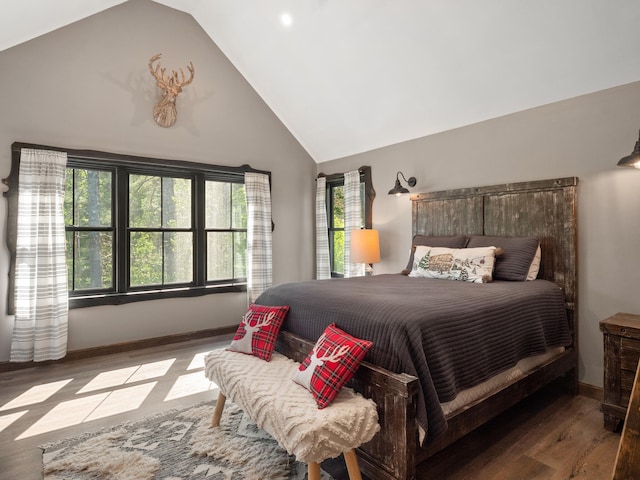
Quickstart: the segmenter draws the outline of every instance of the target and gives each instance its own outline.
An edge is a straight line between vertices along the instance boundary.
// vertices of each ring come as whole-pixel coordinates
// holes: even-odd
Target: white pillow
[[[492,281],[492,275],[495,262],[495,256],[496,246],[455,249],[440,247],[417,246],[414,256],[414,261],[410,277],[432,278],[463,281],[477,283],[487,283]]]
[[[529,269],[526,279],[528,281],[536,280],[539,271],[541,260],[541,250],[539,244]]]

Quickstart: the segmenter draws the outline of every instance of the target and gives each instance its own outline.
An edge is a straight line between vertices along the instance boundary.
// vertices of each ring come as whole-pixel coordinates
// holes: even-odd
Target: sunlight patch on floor
[[[5,415],[0,415],[0,432],[24,416],[23,421],[33,416],[33,421],[28,422],[23,432],[14,439],[18,440],[63,429],[84,423],[136,410],[140,408],[145,400],[157,390],[159,382],[163,382],[163,389],[171,386],[164,399],[165,402],[211,391],[217,390],[218,386],[207,379],[204,373],[204,360],[208,352],[202,352],[194,355],[186,369],[181,365],[182,372],[188,372],[176,377],[176,357],[168,358],[157,361],[104,371],[92,376],[75,391],[76,398],[56,403],[56,396],[62,389],[75,387],[74,382],[78,379],[71,378],[30,387],[0,407],[0,412],[7,411]],[[38,405],[38,410],[15,410],[31,405]],[[173,384],[168,383],[166,377],[175,378]],[[40,412],[50,406],[49,410],[41,416]]]
[[[97,375],[76,393],[78,394],[90,392],[97,390],[119,386],[123,385],[138,369],[140,365],[103,372]]]
[[[211,390],[216,389],[217,385],[207,379],[202,371],[199,371],[179,376],[174,383],[164,400],[164,401],[168,401],[187,396]]]
[[[165,375],[176,360],[175,358],[164,360],[141,365],[137,365],[120,369],[103,372],[99,374],[77,392],[78,394],[90,392],[102,389],[115,387],[130,383],[161,377]]]
[[[149,395],[158,382],[151,382],[140,385],[124,388],[110,392],[107,398],[87,417],[85,421],[89,421],[114,415],[137,409]]]
[[[30,388],[12,400],[8,402],[0,408],[0,411],[17,408],[42,402],[46,400],[72,381],[72,379],[66,379],[60,381],[37,385]]]
[[[68,427],[82,423],[138,409],[151,392],[155,386],[157,382],[150,382],[145,384],[119,389],[115,391],[92,395],[60,403],[53,408],[18,437],[17,440]]]
[[[130,383],[147,380],[160,377],[166,375],[170,368],[177,359],[173,358],[164,360],[141,365],[138,369],[125,383]]]
[[[205,365],[204,364],[204,360],[205,356],[210,352],[204,352],[194,355],[194,356],[190,364],[187,368],[187,370],[191,370],[198,369],[198,368],[203,369]]]
[[[17,440],[82,423],[106,398],[110,392],[96,394],[68,401],[61,402],[53,407],[50,411],[37,421],[23,433],[16,438]]]
[[[25,411],[15,412],[11,414],[0,416],[0,433],[15,421],[17,420],[30,410],[23,410]]]

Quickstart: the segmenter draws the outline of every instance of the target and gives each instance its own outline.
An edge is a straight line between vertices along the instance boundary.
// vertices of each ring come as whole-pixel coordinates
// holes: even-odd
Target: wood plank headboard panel
[[[413,234],[432,235],[454,235],[459,234],[476,235],[523,236],[537,236],[541,242],[542,260],[540,277],[557,283],[564,291],[568,310],[575,310],[577,299],[577,223],[576,200],[578,180],[577,176],[555,179],[488,186],[415,194],[411,196]]]

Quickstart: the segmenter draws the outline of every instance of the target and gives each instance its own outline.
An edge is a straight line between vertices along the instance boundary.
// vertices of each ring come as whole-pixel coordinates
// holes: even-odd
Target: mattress
[[[484,382],[463,391],[458,394],[455,399],[449,402],[442,403],[441,406],[445,417],[449,417],[457,411],[471,404],[485,396],[495,391],[516,381],[535,369],[553,360],[563,354],[566,348],[562,347],[558,347],[550,350],[546,353],[526,358],[521,360],[513,367],[492,377]]]

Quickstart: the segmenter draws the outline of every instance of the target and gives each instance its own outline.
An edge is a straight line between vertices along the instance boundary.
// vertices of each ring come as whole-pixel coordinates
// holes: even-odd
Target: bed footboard
[[[418,381],[415,377],[405,374],[395,374],[364,361],[348,385],[374,401],[377,406],[381,430],[371,441],[358,448],[358,456],[362,472],[371,478],[383,480],[414,480],[418,440],[418,434],[416,418],[416,407],[418,388]],[[313,348],[314,343],[286,331],[281,331],[278,338],[277,350],[296,361],[302,362],[308,353]]]

